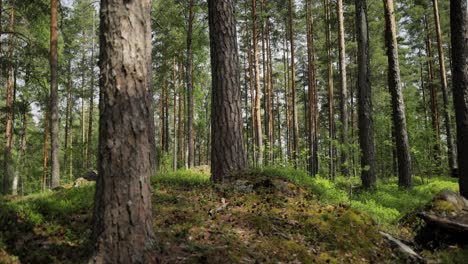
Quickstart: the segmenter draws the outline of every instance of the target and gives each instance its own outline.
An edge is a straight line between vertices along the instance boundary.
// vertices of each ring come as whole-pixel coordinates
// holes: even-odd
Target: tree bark
[[[177,148],[178,154],[178,168],[180,168],[184,167],[185,161],[184,163],[185,158],[184,147],[184,118],[183,114],[184,112],[184,108],[183,110],[184,105],[182,101],[183,95],[182,89],[179,89],[178,96],[178,118],[179,122],[178,131],[178,144]],[[178,70],[179,68],[179,79],[181,83],[181,87],[183,84],[183,73],[182,60],[180,60]]]
[[[340,99],[340,110],[341,132],[341,174],[344,176],[349,176],[349,166],[348,161],[349,157],[348,128],[348,110],[347,103],[348,99],[347,92],[347,83],[346,60],[346,52],[344,26],[343,4],[343,0],[337,0],[338,25],[339,29],[338,31],[339,35],[339,54],[340,82],[340,90],[341,94]]]
[[[383,0],[386,25],[386,38],[387,46],[388,68],[388,83],[392,101],[393,117],[393,122],[395,134],[396,146],[398,165],[399,187],[402,188],[408,189],[412,187],[412,166],[409,142],[407,133],[406,118],[403,94],[402,93],[398,52],[397,34],[396,27],[393,3],[393,0]]]
[[[373,115],[371,85],[370,79],[371,75],[370,68],[369,37],[367,11],[367,5],[366,0],[355,0],[356,8],[357,41],[358,47],[358,81],[357,85],[358,91],[358,113],[359,139],[361,150],[361,176],[363,187],[367,189],[374,189],[376,186],[375,161],[374,130],[373,132]]]
[[[59,123],[60,115],[58,101],[59,101],[58,94],[58,26],[57,22],[58,10],[58,0],[51,0],[51,4],[50,47],[50,58],[51,78],[50,103],[50,122],[51,144],[51,188],[57,188],[60,184],[60,173],[59,150],[60,139],[59,138]]]
[[[86,32],[82,31],[82,48],[81,69],[82,73],[81,78],[81,154],[81,169],[84,170],[85,160],[86,155],[85,154],[86,141],[85,120],[85,85],[86,79],[85,81],[86,65]]]
[[[44,135],[43,156],[43,168],[42,187],[42,191],[45,192],[47,188],[47,176],[48,172],[49,154],[49,112],[47,111],[45,112],[44,125]]]
[[[440,22],[438,7],[438,0],[432,0],[433,4],[433,8],[435,21],[435,26],[436,30],[438,51],[439,61],[439,66],[441,81],[441,88],[443,96],[444,110],[446,131],[448,154],[448,160],[450,171],[453,174],[456,167],[456,156],[453,139],[452,130],[451,117],[449,107],[448,91],[447,82],[445,62],[444,52],[443,50],[441,33]]]
[[[426,35],[426,46],[427,68],[428,72],[430,93],[431,103],[431,114],[432,124],[435,142],[434,149],[434,157],[436,162],[440,165],[440,124],[439,117],[438,102],[436,88],[434,82],[433,56],[432,47],[432,43],[430,35],[429,27],[426,16],[424,16],[424,20]]]
[[[3,188],[3,194],[10,194],[10,181],[13,176],[13,160],[12,155],[13,129],[13,85],[14,87],[13,78],[13,65],[12,65],[14,45],[13,34],[15,30],[15,9],[13,5],[10,14],[10,28],[8,53],[9,63],[8,61],[7,80],[7,88],[5,109],[6,115],[6,121],[4,160]]]
[[[297,94],[296,85],[296,76],[295,78],[296,72],[295,58],[294,35],[294,22],[293,24],[294,16],[294,7],[293,0],[289,0],[289,27],[290,39],[291,61],[291,89],[292,95],[291,102],[292,108],[293,130],[293,161],[295,169],[298,165],[299,143],[299,133],[298,118],[296,100],[296,92]]]
[[[100,107],[98,175],[95,198],[93,240],[95,248],[91,262],[96,263],[156,263],[153,241],[150,180],[153,168],[151,138],[153,131],[150,122],[152,115],[152,101],[150,87],[151,68],[147,58],[151,57],[150,0],[134,1],[102,0],[100,12],[101,21],[100,44]]]
[[[253,47],[253,64],[255,79],[254,83],[255,87],[254,113],[255,119],[255,127],[256,149],[257,154],[256,157],[256,165],[260,167],[263,165],[263,139],[261,115],[261,98],[260,81],[259,58],[258,51],[257,28],[257,19],[256,4],[256,0],[252,0],[252,25]]]
[[[308,64],[308,98],[309,102],[308,107],[308,147],[309,151],[308,156],[308,164],[307,168],[310,175],[315,175],[317,172],[317,167],[315,163],[315,157],[317,154],[317,150],[315,147],[316,135],[315,116],[317,115],[316,108],[315,95],[316,91],[315,78],[315,63],[314,30],[314,25],[312,9],[312,4],[311,0],[306,0],[306,13],[307,35],[307,42]]]
[[[212,139],[211,166],[212,180],[216,182],[226,181],[232,176],[246,169],[247,165],[244,154],[243,145],[242,119],[240,89],[240,81],[239,62],[237,44],[235,11],[235,1],[231,0],[208,0],[208,5],[210,36],[212,81]]]
[[[91,161],[92,153],[90,153],[93,145],[92,134],[93,136],[93,123],[94,101],[94,92],[95,74],[94,70],[95,62],[94,54],[95,48],[95,37],[94,33],[95,21],[95,12],[93,9],[93,29],[91,37],[92,39],[91,53],[90,68],[91,72],[90,73],[91,76],[90,87],[89,110],[87,138],[86,157],[86,165],[87,169],[91,169],[92,163]]]
[[[187,83],[187,87],[188,125],[188,164],[189,168],[194,167],[195,163],[195,133],[193,121],[194,117],[193,89],[192,76],[192,41],[193,29],[194,13],[193,9],[194,5],[194,0],[188,0],[188,6],[189,10],[187,28],[188,26],[187,35],[187,48],[186,69]]]
[[[333,71],[332,51],[331,46],[331,24],[330,18],[331,14],[330,9],[330,0],[324,0],[325,16],[325,21],[326,25],[325,34],[326,38],[325,42],[327,53],[327,76],[328,98],[328,107],[329,135],[329,177],[332,181],[335,176],[334,153],[334,142],[335,136],[334,105],[334,94]]]
[[[18,193],[18,183],[21,181],[20,168],[22,168],[23,161],[26,153],[26,148],[27,128],[28,122],[27,117],[29,106],[30,105],[26,102],[21,102],[20,109],[22,126],[21,129],[21,140],[19,152],[17,159],[18,163],[17,168],[16,166],[15,174],[13,182],[12,191],[13,195],[17,195]],[[23,194],[23,191],[21,191],[21,194]]]
[[[178,155],[178,151],[177,153],[178,148],[178,144],[177,123],[177,100],[178,88],[177,75],[176,58],[174,58],[173,61],[173,136],[174,140],[173,157],[173,171],[177,170],[178,165],[178,159],[177,161]],[[179,123],[180,125],[180,121],[179,119]]]
[[[455,107],[457,126],[457,140],[458,152],[459,178],[460,194],[468,199],[468,117],[468,2],[465,0],[451,0],[450,5],[452,54],[453,80],[454,103]]]

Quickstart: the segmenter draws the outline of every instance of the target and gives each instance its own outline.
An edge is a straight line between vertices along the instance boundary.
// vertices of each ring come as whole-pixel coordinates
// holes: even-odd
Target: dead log
[[[427,224],[433,225],[443,230],[445,230],[455,232],[464,232],[462,233],[468,232],[468,225],[463,223],[433,215],[432,215],[422,212],[423,213],[418,213],[417,216],[424,220]]]
[[[402,257],[410,261],[410,263],[425,263],[425,260],[410,247],[399,240],[386,233],[380,231],[379,233],[390,243],[391,247],[395,249],[399,252]]]

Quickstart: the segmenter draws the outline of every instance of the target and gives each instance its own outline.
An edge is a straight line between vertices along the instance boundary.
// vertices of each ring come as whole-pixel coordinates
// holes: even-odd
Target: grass
[[[398,228],[398,221],[406,214],[426,204],[442,189],[457,190],[457,182],[448,178],[433,178],[423,185],[417,185],[410,191],[399,190],[395,180],[379,182],[377,192],[358,192],[355,187],[359,185],[359,178],[338,178],[333,182],[320,177],[309,177],[305,172],[292,169],[274,167],[251,171],[242,181],[253,186],[249,191],[239,189],[235,182],[227,186],[213,184],[205,170],[184,170],[155,175],[151,180],[153,191],[154,226],[157,244],[155,249],[163,261],[171,263],[263,262],[340,263],[344,262],[361,263],[385,260],[391,262],[397,259],[388,249],[378,232],[382,228]],[[94,184],[82,187],[31,195],[22,198],[0,197],[0,263],[56,263],[68,263],[85,262],[89,251],[89,241]],[[463,258],[467,250],[456,250],[453,255]],[[450,260],[450,254],[444,251],[436,256]]]

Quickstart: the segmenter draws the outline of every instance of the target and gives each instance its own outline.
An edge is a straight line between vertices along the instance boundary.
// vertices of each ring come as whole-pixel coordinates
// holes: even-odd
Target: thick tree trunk
[[[153,241],[150,180],[152,172],[151,136],[153,132],[149,121],[152,115],[152,98],[148,96],[150,89],[151,68],[147,60],[151,55],[150,0],[135,1],[101,0],[100,67],[101,72],[100,79],[101,94],[100,101],[100,114],[98,174],[95,199],[93,240],[95,248],[91,262],[98,263],[156,263]]]
[[[441,33],[440,22],[438,7],[438,0],[432,0],[433,4],[433,8],[435,20],[435,25],[437,37],[437,41],[439,62],[439,66],[441,82],[441,88],[443,97],[445,121],[447,142],[448,154],[448,160],[450,171],[453,174],[456,167],[456,156],[453,139],[452,130],[451,117],[449,107],[448,89],[447,82],[445,62],[444,52],[443,50]]]
[[[349,157],[348,128],[348,110],[347,103],[348,99],[347,92],[347,82],[346,61],[345,30],[344,24],[343,5],[343,0],[338,0],[337,3],[338,23],[339,29],[338,31],[339,35],[339,54],[340,82],[340,110],[341,132],[341,174],[344,176],[349,176],[349,166],[348,161]]]
[[[58,0],[51,0],[51,25],[50,30],[51,34],[50,39],[50,57],[51,79],[50,102],[50,119],[51,147],[51,188],[57,188],[60,184],[60,173],[59,150],[59,146],[60,142],[59,137],[59,123],[60,115],[58,101],[59,101],[58,96],[58,27],[57,23],[58,9]]]
[[[386,25],[386,39],[387,45],[388,69],[388,80],[389,88],[392,100],[393,118],[393,123],[395,131],[396,148],[398,164],[399,187],[409,189],[412,185],[412,166],[409,142],[407,133],[406,118],[403,94],[402,93],[398,52],[397,34],[396,27],[393,3],[393,0],[383,0]]]
[[[451,15],[451,30],[452,52],[453,84],[454,100],[457,124],[457,139],[458,153],[459,175],[460,194],[468,199],[468,112],[468,1],[464,0],[452,0],[450,5]]]
[[[193,7],[194,5],[193,0],[188,0],[188,6],[189,10],[187,27],[188,25],[187,36],[187,52],[186,65],[187,87],[188,125],[188,164],[189,168],[194,167],[195,163],[195,138],[194,121],[193,123],[194,115],[193,90],[192,75],[192,42],[193,28],[194,14]]]
[[[260,167],[263,165],[263,137],[261,119],[261,100],[260,81],[259,58],[258,51],[257,28],[256,0],[252,0],[252,25],[253,47],[253,64],[255,79],[254,83],[255,87],[254,113],[255,119],[255,127],[256,149],[257,154],[256,159],[256,165]]]
[[[363,187],[367,189],[374,189],[376,186],[375,161],[374,130],[373,132],[373,114],[371,86],[370,80],[371,76],[370,68],[369,37],[367,13],[367,5],[366,0],[355,0],[356,8],[357,41],[358,47],[358,84],[358,112],[359,134],[359,140],[362,153],[361,154],[361,175]]]
[[[13,33],[15,29],[15,11],[14,6],[12,6],[10,16],[10,30],[9,39],[8,58],[9,58],[7,74],[7,88],[5,109],[6,115],[6,122],[4,160],[3,188],[3,194],[10,194],[10,181],[13,176],[13,162],[12,153],[13,131],[13,85],[14,87],[13,78],[13,67],[12,63],[13,57],[14,42],[13,37],[14,39]]]
[[[295,58],[294,35],[294,7],[293,0],[289,0],[289,24],[291,59],[291,91],[292,95],[291,102],[292,108],[293,130],[293,158],[295,169],[298,165],[299,145],[299,134],[298,117],[296,101],[297,94],[296,83],[296,71]]]
[[[208,0],[208,5],[210,36],[212,81],[212,137],[211,168],[212,180],[216,182],[226,181],[232,176],[246,169],[247,165],[244,154],[243,145],[242,119],[240,89],[240,77],[236,30],[236,20],[234,16],[235,4],[234,0],[227,0],[223,1],[215,0]]]

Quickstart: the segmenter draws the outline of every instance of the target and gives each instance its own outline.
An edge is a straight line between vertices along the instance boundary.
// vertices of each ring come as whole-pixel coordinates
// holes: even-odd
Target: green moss
[[[453,204],[447,201],[440,200],[436,200],[432,205],[431,211],[432,210],[436,212],[439,213],[445,212],[446,213],[456,212],[457,210]]]

